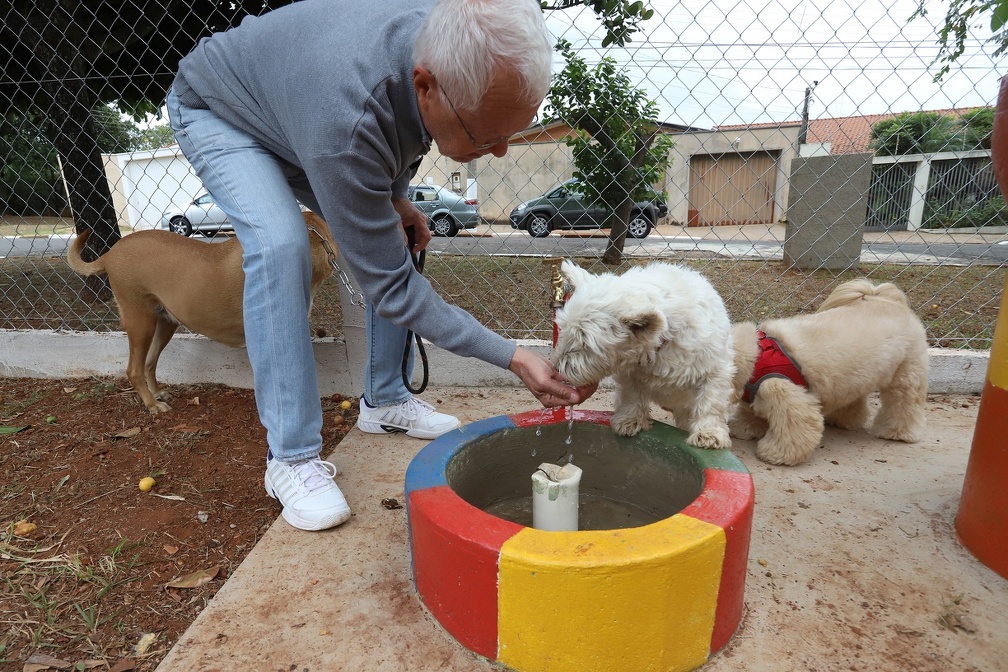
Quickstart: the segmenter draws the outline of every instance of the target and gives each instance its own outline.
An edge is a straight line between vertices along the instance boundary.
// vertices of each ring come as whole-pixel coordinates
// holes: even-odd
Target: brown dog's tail
[[[826,298],[816,312],[822,312],[829,309],[851,304],[863,299],[874,297],[901,305],[905,307],[909,306],[906,296],[896,285],[887,282],[876,285],[866,279],[857,279],[845,283],[839,286]]]
[[[68,248],[66,260],[71,269],[77,273],[84,276],[102,275],[106,273],[104,263],[100,257],[94,261],[90,262],[85,262],[81,256],[81,252],[90,234],[90,230],[85,229],[79,234],[74,239]]]

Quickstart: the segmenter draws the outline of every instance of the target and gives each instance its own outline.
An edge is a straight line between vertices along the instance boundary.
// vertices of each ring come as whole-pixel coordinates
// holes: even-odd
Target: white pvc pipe
[[[578,527],[579,486],[582,470],[571,462],[563,466],[543,462],[532,475],[532,505],[533,525],[535,529],[550,531],[576,531]]]

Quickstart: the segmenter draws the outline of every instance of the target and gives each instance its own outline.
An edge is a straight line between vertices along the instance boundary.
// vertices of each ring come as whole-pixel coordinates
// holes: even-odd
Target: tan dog
[[[743,439],[757,439],[756,456],[770,464],[797,465],[808,458],[821,441],[825,423],[847,429],[863,429],[869,417],[868,395],[880,391],[881,406],[872,424],[871,433],[881,438],[915,442],[924,426],[928,375],[928,347],[924,326],[910,308],[903,292],[890,282],[877,285],[863,279],[846,282],[835,289],[815,313],[767,321],[758,328],[770,339],[761,339],[754,323],[733,324],[736,366],[735,393],[740,405],[730,425],[732,436]]]
[[[106,275],[119,310],[123,330],[127,333],[129,345],[127,376],[151,414],[170,410],[167,393],[156,382],[156,367],[160,355],[180,324],[192,331],[233,347],[244,347],[243,308],[244,274],[242,268],[243,249],[236,237],[219,244],[210,244],[161,230],[144,230],[127,235],[113,245],[110,250],[93,262],[84,262],[80,255],[89,232],[85,231],[75,238],[68,251],[67,262],[74,271],[85,276]],[[335,258],[336,248],[327,223],[313,213],[305,211],[304,218],[309,230],[312,264],[311,295],[333,273],[323,236]]]

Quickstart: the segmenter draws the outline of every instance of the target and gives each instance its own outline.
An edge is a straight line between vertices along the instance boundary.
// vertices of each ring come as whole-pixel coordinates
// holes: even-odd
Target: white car
[[[161,219],[160,228],[171,231],[188,237],[197,232],[207,237],[212,237],[221,232],[231,232],[233,228],[226,215],[216,204],[212,194],[204,193],[197,197],[183,208],[173,207],[166,211]]]
[[[480,222],[477,200],[465,198],[442,186],[423,184],[409,185],[408,195],[413,204],[428,216],[430,229],[437,236],[454,236],[462,229],[475,228]]]

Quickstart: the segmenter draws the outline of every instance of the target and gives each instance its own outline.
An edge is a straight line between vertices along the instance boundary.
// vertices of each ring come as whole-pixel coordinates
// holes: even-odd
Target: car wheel
[[[442,214],[435,217],[431,222],[431,228],[436,236],[454,237],[458,233],[458,229],[452,217],[446,214]]]
[[[191,236],[193,231],[190,222],[184,217],[176,217],[169,221],[169,227],[171,231],[187,237]]]
[[[628,233],[632,238],[641,239],[646,238],[649,234],[653,225],[646,215],[641,212],[632,213],[631,219],[628,225]]]
[[[526,225],[525,227],[530,235],[537,238],[548,236],[551,230],[551,226],[550,219],[541,213],[532,213],[526,220]]]

